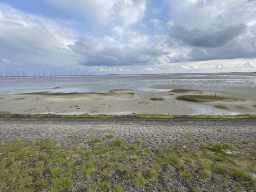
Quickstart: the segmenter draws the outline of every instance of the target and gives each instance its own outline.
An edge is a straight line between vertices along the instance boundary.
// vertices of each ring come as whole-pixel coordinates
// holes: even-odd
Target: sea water
[[[175,88],[184,88],[201,90],[206,91],[215,91],[220,92],[222,91],[234,93],[246,93],[252,96],[256,95],[256,73],[243,73],[231,74],[226,73],[224,74],[175,74],[153,75],[118,75],[110,76],[112,75],[100,76],[64,76],[52,77],[54,76],[46,77],[4,77],[0,78],[0,95],[46,91],[55,92],[106,92],[113,89],[130,89],[144,91],[166,91],[158,87],[165,86],[169,86]]]

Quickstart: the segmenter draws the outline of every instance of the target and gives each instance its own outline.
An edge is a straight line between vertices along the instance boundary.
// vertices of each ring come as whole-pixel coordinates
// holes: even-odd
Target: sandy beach
[[[117,89],[102,93],[93,92],[85,93],[59,93],[43,92],[23,94],[3,95],[0,96],[0,114],[74,114],[89,114],[93,115],[104,114],[120,115],[139,114],[153,114],[176,115],[203,115],[218,114],[223,115],[247,114],[256,115],[256,98],[251,98],[247,99],[246,94],[242,95],[235,101],[218,101],[199,103],[177,100],[176,97],[183,95],[215,95],[215,92],[203,91],[194,91],[186,93],[180,93],[170,92],[170,87],[157,87],[163,91],[157,92],[151,92],[126,89]],[[217,96],[231,96],[236,95],[231,93],[217,93]]]

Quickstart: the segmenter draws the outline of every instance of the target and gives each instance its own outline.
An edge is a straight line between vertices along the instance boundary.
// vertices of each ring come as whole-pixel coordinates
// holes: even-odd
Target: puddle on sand
[[[176,97],[172,96],[162,96],[163,98],[170,99],[174,99]]]
[[[192,104],[187,104],[188,106],[194,110],[194,112],[189,114],[183,114],[186,115],[242,115],[242,113],[236,112],[226,111],[221,109],[215,108],[216,107],[210,105]],[[122,111],[120,112],[107,112],[95,113],[77,112],[60,113],[56,112],[46,113],[40,113],[43,114],[47,114],[64,115],[81,115],[85,114],[92,115],[128,115],[137,114],[141,114],[141,112],[127,111]],[[164,96],[164,98],[172,98],[169,96]]]
[[[76,87],[78,88],[61,88],[53,89],[53,88],[46,90],[53,93],[61,92],[59,93],[68,93],[77,92],[79,93],[90,92],[90,89],[86,88],[80,89],[82,88]]]
[[[228,111],[222,110],[210,105],[206,105],[192,104],[188,104],[188,106],[192,108],[192,109],[196,111],[195,112],[189,115],[242,115],[241,113]]]
[[[127,111],[123,111],[121,112],[111,112],[97,113],[87,113],[90,115],[128,115],[137,114],[141,114],[137,112]]]
[[[173,89],[158,89],[146,87],[144,88],[139,88],[136,90],[141,91],[154,92],[167,92]]]

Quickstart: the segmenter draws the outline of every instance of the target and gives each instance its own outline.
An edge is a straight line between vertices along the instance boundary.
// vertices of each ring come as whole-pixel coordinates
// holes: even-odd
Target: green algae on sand
[[[179,93],[189,93],[190,92],[202,94],[202,91],[190,89],[174,89],[168,92]]]
[[[205,102],[222,101],[226,102],[239,101],[245,101],[244,99],[229,97],[222,96],[206,95],[183,95],[176,97],[177,100],[181,100],[193,102]]]

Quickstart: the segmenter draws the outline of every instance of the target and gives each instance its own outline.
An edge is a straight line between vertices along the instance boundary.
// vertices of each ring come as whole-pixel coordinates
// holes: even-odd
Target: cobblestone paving
[[[57,118],[0,118],[0,142],[18,139],[27,140],[58,140],[62,141],[67,145],[71,144],[74,138],[78,139],[84,144],[86,148],[90,148],[89,142],[95,138],[100,138],[104,139],[107,135],[112,134],[117,138],[123,139],[125,143],[133,143],[143,139],[143,146],[148,149],[157,148],[164,148],[176,143],[182,142],[183,143],[187,142],[191,143],[200,142],[217,142],[226,143],[244,141],[256,142],[256,119],[195,119],[184,117],[172,119],[157,119],[151,118],[147,119],[137,118],[112,118],[104,119],[82,118],[73,119]]]

